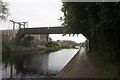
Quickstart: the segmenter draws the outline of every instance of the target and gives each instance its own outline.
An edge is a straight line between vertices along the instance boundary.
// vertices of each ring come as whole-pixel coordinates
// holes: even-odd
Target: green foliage
[[[8,43],[2,43],[2,48],[4,48],[10,50],[10,49],[15,47],[14,43],[10,42],[6,42]]]
[[[3,0],[0,0],[0,18],[1,20],[6,19],[6,18],[8,15],[8,4],[7,3],[2,1]]]
[[[24,39],[25,41],[29,41],[34,40],[34,37],[32,36],[25,36]]]
[[[13,48],[20,48],[24,46],[17,45],[11,42],[8,43],[2,43],[2,48],[4,49],[11,50]]]
[[[61,43],[60,46],[61,49],[68,48],[70,48],[70,45],[69,44]]]
[[[90,52],[93,53],[98,54],[102,56],[104,61],[111,62],[118,64],[120,64],[120,59],[119,61],[120,53],[120,26],[120,2],[104,3],[105,2],[99,3],[100,2],[84,3],[75,3],[71,2],[67,3],[63,2],[63,4],[62,11],[64,12],[64,16],[62,20],[64,20],[63,26],[66,33],[67,32],[77,34],[81,33],[89,39]],[[120,67],[119,70],[117,71],[120,71]],[[120,72],[119,73],[120,75]]]
[[[100,27],[106,28],[106,29],[110,27],[114,27],[112,23],[118,23],[120,15],[119,14],[119,5],[120,7],[119,3],[94,3],[96,2],[92,3],[64,3],[63,1],[63,5],[62,10],[64,12],[64,16],[63,18],[64,22],[63,25],[65,29],[65,31],[67,31],[71,33],[80,33],[85,34],[85,36],[89,38],[91,36],[88,34],[92,33],[90,34],[95,34],[95,32],[99,30]],[[110,26],[105,27],[102,24],[104,23]]]
[[[64,19],[63,17],[64,23],[62,24],[64,27],[64,32],[67,32],[75,34],[79,34],[80,32],[84,32],[83,36],[84,35],[86,35],[89,26],[88,25],[88,18],[87,20],[88,16],[86,10],[84,10],[84,5],[85,7],[86,3],[63,3],[62,11],[64,12]]]
[[[70,48],[70,45],[65,43],[60,43],[53,41],[49,42],[48,42],[46,46],[47,47],[53,50],[53,51],[56,50],[54,51],[67,48]]]
[[[34,39],[34,37],[32,36],[25,36],[23,39],[22,44],[23,46],[30,47],[32,46],[32,42]]]
[[[37,45],[35,46],[41,50],[46,50],[48,48],[45,46]]]
[[[99,53],[103,54],[104,50],[107,50],[111,48],[114,52],[115,54],[113,55],[119,55],[120,49],[119,51],[120,39],[120,21],[120,4],[119,2],[107,3],[95,3],[97,2],[89,3],[73,3],[71,2],[67,3],[63,2],[63,4],[62,11],[64,12],[64,16],[62,20],[64,20],[64,22],[63,24],[65,32],[68,31],[66,32],[77,34],[81,33],[89,39],[90,43],[90,50],[94,52],[99,54]],[[100,52],[100,50],[103,50],[103,52]],[[116,59],[120,58],[116,56],[117,57]]]
[[[48,42],[46,46],[49,48],[53,49],[58,50],[60,49],[59,44],[57,42],[51,41],[52,42]]]

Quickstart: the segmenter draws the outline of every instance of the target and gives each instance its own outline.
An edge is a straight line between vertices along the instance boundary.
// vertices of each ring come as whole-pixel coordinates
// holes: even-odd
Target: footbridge
[[[14,41],[16,44],[20,44],[19,43],[22,37],[24,37],[24,35],[37,34],[63,34],[63,30],[61,26],[56,26],[58,27],[44,27],[30,28],[23,28],[19,29],[19,30],[16,34]]]
[[[41,34],[63,34],[63,27],[61,26],[47,27],[38,27],[28,28],[28,22],[18,22],[11,20],[9,21],[13,23],[13,31],[14,31],[16,27],[18,27],[17,30],[18,30],[14,38],[14,42],[17,44],[19,44],[22,37],[24,37],[26,35]],[[18,26],[16,26],[17,24]]]

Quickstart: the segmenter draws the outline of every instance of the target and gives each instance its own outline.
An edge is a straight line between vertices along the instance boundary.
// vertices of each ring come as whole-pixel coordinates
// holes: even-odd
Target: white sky
[[[62,4],[61,0],[3,0],[9,3],[9,7],[10,17],[9,15],[8,20],[12,20],[20,22],[27,21],[28,23],[28,27],[48,27],[61,26],[61,24],[59,20],[58,19],[63,16],[63,14],[61,10]],[[65,39],[66,40],[72,40],[77,42],[81,42],[85,41],[86,38],[80,34],[77,38],[77,36],[72,37],[66,36],[62,37],[62,35],[52,35],[51,33],[52,40],[57,40],[57,39],[61,40]],[[12,24],[9,22],[8,21],[0,23],[0,29],[10,29],[12,28]]]
[[[50,34],[50,38],[51,36],[53,41],[54,40],[57,41],[58,39],[61,40],[71,40],[79,43],[82,42],[83,42],[87,39],[81,34],[80,33],[77,37],[77,33],[76,36],[75,34],[73,38],[72,34],[70,37],[68,34],[66,36],[62,36],[62,34],[53,34],[55,35]]]

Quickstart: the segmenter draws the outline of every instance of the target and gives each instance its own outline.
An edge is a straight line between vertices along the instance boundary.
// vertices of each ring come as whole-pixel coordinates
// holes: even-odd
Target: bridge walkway
[[[69,65],[65,65],[67,66],[59,73],[58,74],[56,77],[59,78],[96,78],[97,77],[94,69],[93,66],[92,66],[90,61],[86,54],[83,54],[80,50],[80,52],[76,54],[72,60],[67,64]]]

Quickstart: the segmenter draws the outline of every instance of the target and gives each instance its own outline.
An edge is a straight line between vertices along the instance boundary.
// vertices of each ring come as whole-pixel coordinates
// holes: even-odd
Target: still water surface
[[[9,58],[7,62],[7,60],[2,63],[2,77],[5,78],[47,78],[51,77],[49,78],[55,77],[56,74],[62,70],[65,66],[73,57],[78,51],[78,49],[63,49],[55,52],[47,53],[31,52],[30,52],[26,54],[22,53],[24,52],[15,53],[11,53],[12,55],[12,60],[10,59]]]

